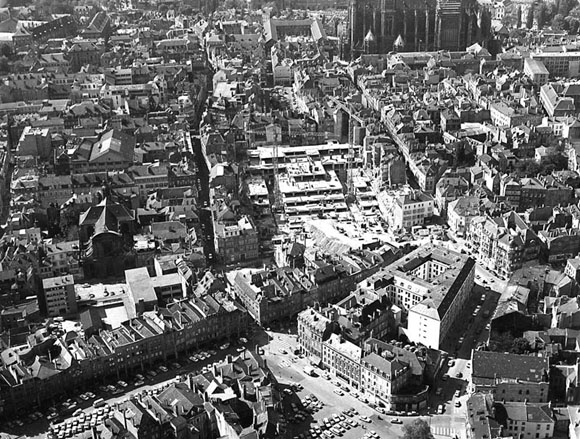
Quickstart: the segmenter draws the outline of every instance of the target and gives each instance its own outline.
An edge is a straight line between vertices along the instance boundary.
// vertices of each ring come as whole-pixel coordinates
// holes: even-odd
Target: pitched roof
[[[93,226],[95,230],[95,234],[107,231],[111,231],[118,232],[118,227],[120,223],[134,220],[133,216],[124,206],[112,202],[110,199],[106,198],[96,206],[92,206],[80,216],[79,225],[82,226]]]
[[[472,374],[474,378],[509,378],[538,383],[546,380],[545,375],[549,369],[549,359],[545,358],[533,356],[494,352],[480,351],[473,351],[473,370]]]
[[[128,135],[117,129],[113,129],[103,134],[99,140],[92,145],[89,161],[95,161],[101,159],[107,155],[116,155],[121,160],[132,162],[134,158],[135,140],[133,136]]]

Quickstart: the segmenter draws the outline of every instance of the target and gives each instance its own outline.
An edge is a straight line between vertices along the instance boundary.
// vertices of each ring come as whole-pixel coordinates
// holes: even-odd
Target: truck
[[[305,373],[310,376],[316,376],[315,372],[313,367],[309,366],[304,366],[304,370],[303,368],[304,373]]]

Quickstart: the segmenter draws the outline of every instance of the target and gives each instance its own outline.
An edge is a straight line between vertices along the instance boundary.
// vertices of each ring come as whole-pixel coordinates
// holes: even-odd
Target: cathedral
[[[432,51],[441,50],[460,51],[476,42],[482,44],[489,37],[491,21],[487,11],[477,5],[476,0],[351,0],[349,11],[350,33],[350,47],[352,56],[356,57],[362,53],[387,53],[393,51]]]

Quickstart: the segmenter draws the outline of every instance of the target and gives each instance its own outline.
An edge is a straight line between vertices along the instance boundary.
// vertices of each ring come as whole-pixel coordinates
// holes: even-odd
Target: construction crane
[[[354,196],[353,172],[354,162],[354,147],[353,142],[354,132],[352,124],[353,119],[357,121],[362,128],[366,127],[366,121],[355,113],[350,104],[349,105],[330,95],[330,99],[336,106],[336,107],[345,112],[349,116],[348,135],[348,140],[349,148],[347,160],[347,196]]]

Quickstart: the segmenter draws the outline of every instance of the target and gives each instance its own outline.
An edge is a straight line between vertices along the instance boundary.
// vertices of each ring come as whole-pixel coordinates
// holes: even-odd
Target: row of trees
[[[572,34],[577,34],[580,30],[580,7],[577,0],[559,0],[554,3],[549,3],[543,2],[535,3],[529,8],[525,17],[522,17],[522,9],[517,5],[517,27],[520,28],[525,20],[525,28],[532,29],[535,20],[539,29],[545,26],[550,26],[554,29],[559,30],[565,30]],[[506,14],[508,23],[510,19],[509,14]]]

